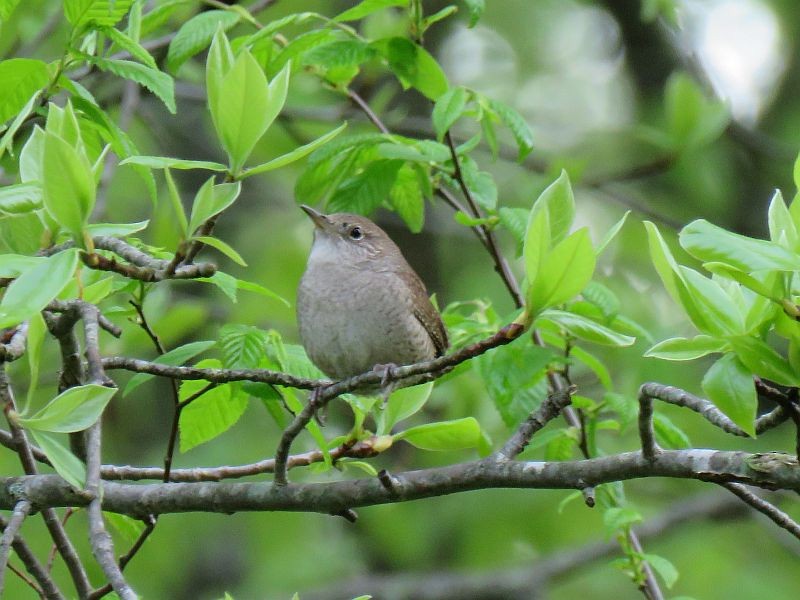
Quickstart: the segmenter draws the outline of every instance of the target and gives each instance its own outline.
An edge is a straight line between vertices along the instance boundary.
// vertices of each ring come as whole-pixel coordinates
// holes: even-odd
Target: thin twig
[[[100,485],[101,424],[99,419],[87,432],[87,460],[86,491],[94,497],[89,504],[87,511],[90,530],[90,542],[93,554],[113,589],[122,600],[136,600],[138,597],[125,579],[115,557],[113,541],[105,526],[102,511],[102,499]]]
[[[70,573],[78,595],[82,597],[88,594],[92,590],[87,575],[75,549],[61,524],[55,509],[51,508],[42,508],[41,513],[50,534]],[[0,405],[2,405],[25,473],[29,475],[38,475],[36,463],[24,430],[17,425],[14,419],[10,417],[10,413],[16,411],[13,393],[8,381],[4,365],[0,363]]]
[[[742,484],[731,482],[720,484],[730,491],[751,507],[765,515],[781,528],[786,530],[800,541],[800,525],[796,522],[787,514],[769,502],[751,492]]]
[[[50,600],[63,600],[64,596],[50,576],[48,572],[41,564],[21,536],[17,535],[13,542],[13,547],[15,552],[25,566],[27,570],[38,583],[38,585],[32,585],[39,595]],[[5,529],[8,524],[6,520],[0,516],[0,529]],[[26,583],[32,584],[28,579],[23,577]],[[12,568],[11,563],[8,567]]]
[[[493,335],[445,356],[429,361],[378,371],[374,370],[355,377],[314,389],[311,398],[304,408],[284,430],[275,454],[275,475],[274,480],[277,485],[287,484],[286,471],[287,460],[292,442],[312,419],[317,410],[321,409],[331,400],[340,395],[368,385],[384,385],[418,375],[428,375],[431,380],[443,375],[446,370],[480,355],[493,348],[510,343],[525,331],[524,325],[512,322]]]
[[[22,499],[17,503],[0,539],[0,595],[2,595],[4,588],[4,579],[12,545],[23,522],[28,515],[32,508],[31,502],[26,499]]]
[[[275,459],[271,458],[245,465],[205,468],[171,469],[170,474],[170,482],[178,482],[219,481],[275,472]],[[165,471],[158,467],[141,467],[105,465],[101,469],[101,475],[104,480],[127,480],[131,481],[148,480],[163,480]],[[343,458],[368,458],[376,455],[375,444],[376,438],[372,437],[355,443],[349,442],[329,451],[328,455],[333,462]],[[287,469],[312,465],[325,460],[325,454],[320,449],[290,456],[287,460]]]
[[[165,483],[170,481],[170,474],[175,448],[177,443],[179,428],[180,418],[183,408],[219,384],[211,382],[184,400],[177,403],[174,407],[173,416],[168,443],[167,450],[164,461],[164,471],[163,480]]]
[[[511,438],[507,441],[498,454],[498,458],[502,460],[512,459],[521,453],[531,440],[532,436],[540,430],[549,422],[558,416],[563,408],[571,402],[571,389],[561,392],[551,393],[542,403],[537,410],[530,414],[528,418],[520,425]]]

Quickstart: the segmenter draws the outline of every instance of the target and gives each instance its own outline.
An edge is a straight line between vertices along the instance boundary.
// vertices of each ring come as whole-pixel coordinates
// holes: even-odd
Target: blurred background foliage
[[[571,174],[578,207],[578,226],[589,225],[595,241],[630,208],[635,213],[599,266],[602,281],[620,297],[624,313],[645,326],[654,341],[692,333],[692,327],[670,301],[650,264],[641,217],[656,221],[669,239],[689,220],[700,217],[758,238],[766,231],[766,207],[775,187],[793,196],[792,166],[800,140],[800,12],[793,0],[489,0],[479,25],[469,29],[465,9],[427,31],[425,43],[454,85],[463,85],[515,107],[534,130],[534,151],[519,165],[512,139],[501,134],[498,160],[482,145],[473,157],[494,176],[502,205],[526,208],[564,167]],[[229,592],[236,598],[345,597],[338,586],[354,577],[395,574],[414,577],[452,571],[474,574],[534,565],[551,553],[605,538],[601,515],[577,501],[557,510],[567,491],[486,491],[360,510],[354,526],[335,516],[299,514],[167,515],[126,572],[145,598],[211,599]],[[644,543],[646,550],[670,558],[681,574],[671,594],[712,599],[754,598],[794,599],[800,586],[797,545],[781,531],[757,518],[679,525]],[[237,206],[220,220],[215,234],[233,243],[250,266],[243,269],[207,248],[204,252],[231,274],[263,284],[293,302],[311,240],[312,227],[297,206],[294,187],[303,162],[247,180]],[[424,230],[413,235],[396,215],[380,211],[375,218],[399,244],[442,306],[461,300],[485,300],[505,317],[514,308],[485,251],[440,200],[427,204]],[[158,99],[122,81],[91,72],[82,81],[115,116],[128,102],[137,102],[126,128],[143,154],[223,161],[206,108],[202,56],[182,64],[176,76],[177,116],[170,115]],[[253,324],[297,341],[294,308],[243,292],[235,304],[210,285],[175,281],[149,296],[146,313],[168,349],[193,340],[215,339],[224,323]],[[253,162],[262,162],[312,140],[347,119],[350,134],[375,130],[359,110],[308,73],[293,76],[285,111],[256,150]],[[148,465],[161,463],[172,409],[166,381],[152,381],[110,406],[104,431],[107,463]],[[26,0],[0,28],[0,57],[27,56],[49,61],[61,55],[66,32],[59,2]],[[177,467],[253,462],[273,453],[279,432],[262,405],[254,403],[228,434],[177,457]],[[369,67],[352,84],[393,131],[412,137],[433,137],[429,101]],[[639,358],[651,342],[643,338],[632,348],[602,350],[619,392],[632,402],[639,384],[652,380],[700,392],[700,378],[710,362],[672,363]],[[509,434],[476,374],[468,370],[438,386],[417,422],[474,415],[496,441]],[[637,598],[640,592],[603,558],[519,597],[578,598]],[[98,217],[126,223],[145,219],[151,210],[146,187],[129,167],[111,169],[98,204]],[[692,414],[667,406],[659,409],[682,428],[695,446],[754,451],[791,448],[791,430],[787,427],[746,442],[723,435]],[[719,493],[704,484],[654,479],[626,484],[629,499],[647,519],[697,494]],[[465,459],[465,453],[422,453],[401,444],[374,461],[400,471]],[[293,12],[311,10],[333,16],[354,3],[330,0],[280,0],[259,15],[263,24]],[[153,358],[152,344],[136,324],[119,320],[126,330],[120,340],[104,339],[104,353]],[[168,202],[160,202],[143,239],[171,250],[178,242]],[[382,10],[358,25],[368,38],[408,32],[400,10]],[[604,433],[599,446],[607,453],[638,448],[635,427]],[[171,32],[206,5],[187,1],[148,40]],[[710,125],[701,140],[683,137],[682,120],[694,110]],[[342,404],[332,407],[328,435],[348,426],[349,411]],[[577,371],[575,379],[583,396],[603,394],[595,378]],[[178,172],[178,183],[187,196],[203,183],[197,174]],[[25,598],[31,591],[9,575],[7,598]],[[54,394],[56,370],[44,370],[40,396]],[[0,453],[3,473],[17,472],[16,456]],[[463,142],[476,132],[461,121],[452,133]],[[77,513],[68,526],[82,545],[82,515]],[[500,240],[508,256],[515,256],[515,241],[506,234]],[[425,0],[426,13],[434,13],[449,3]],[[726,100],[734,119],[728,121],[714,97]],[[337,477],[308,469],[294,478]],[[46,552],[46,537],[31,537],[34,549]],[[528,449],[523,457],[541,459],[545,448]],[[360,590],[389,599],[389,588]],[[51,343],[49,364],[57,364],[56,350]],[[24,527],[32,532],[41,524],[30,520]],[[154,52],[161,65],[165,48]]]

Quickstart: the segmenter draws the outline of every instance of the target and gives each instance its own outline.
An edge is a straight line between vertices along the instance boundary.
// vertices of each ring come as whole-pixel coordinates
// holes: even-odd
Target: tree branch
[[[662,451],[651,461],[638,451],[590,459],[564,462],[545,462],[497,461],[495,457],[443,467],[393,474],[394,487],[391,492],[376,478],[319,483],[297,483],[282,486],[267,482],[224,482],[136,484],[105,482],[102,509],[141,518],[150,515],[195,511],[229,513],[244,511],[296,511],[334,514],[347,509],[434,497],[482,489],[508,488],[527,489],[578,489],[616,481],[654,477],[689,479],[717,483],[736,482],[771,489],[800,490],[800,467],[793,456],[777,453],[759,454],[701,449]],[[56,474],[0,478],[0,509],[12,509],[21,493],[38,507],[67,506],[86,506],[91,498],[73,489]]]
[[[800,526],[787,514],[769,502],[751,492],[743,485],[738,483],[728,482],[721,485],[727,489],[751,507],[765,515],[776,524],[790,533],[800,541]]]
[[[19,530],[23,522],[28,515],[32,508],[31,502],[26,499],[21,499],[14,507],[12,515],[5,527],[2,537],[0,539],[0,595],[3,593],[5,572],[7,567],[11,548]]]
[[[48,572],[41,564],[33,553],[30,548],[18,534],[13,541],[13,547],[15,552],[25,566],[27,570],[34,578],[41,588],[36,590],[40,595],[50,600],[64,600],[64,596],[50,576]],[[0,517],[0,529],[5,530],[9,523],[2,517]]]

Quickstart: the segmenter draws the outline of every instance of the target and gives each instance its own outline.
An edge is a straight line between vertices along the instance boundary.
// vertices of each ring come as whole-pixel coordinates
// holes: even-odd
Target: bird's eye
[[[364,236],[362,229],[360,227],[356,226],[357,227],[354,227],[350,230],[349,235],[353,240],[359,240],[363,238]]]

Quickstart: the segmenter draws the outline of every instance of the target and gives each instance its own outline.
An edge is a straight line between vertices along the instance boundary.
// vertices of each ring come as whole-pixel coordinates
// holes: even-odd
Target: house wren
[[[439,314],[429,299],[424,284],[405,259],[396,245],[382,229],[365,217],[342,213],[325,215],[303,204],[302,208],[315,224],[314,239],[306,268],[298,288],[297,313],[300,336],[310,359],[329,377],[341,379],[367,372],[377,365],[405,365],[441,356],[448,347],[447,335]]]

